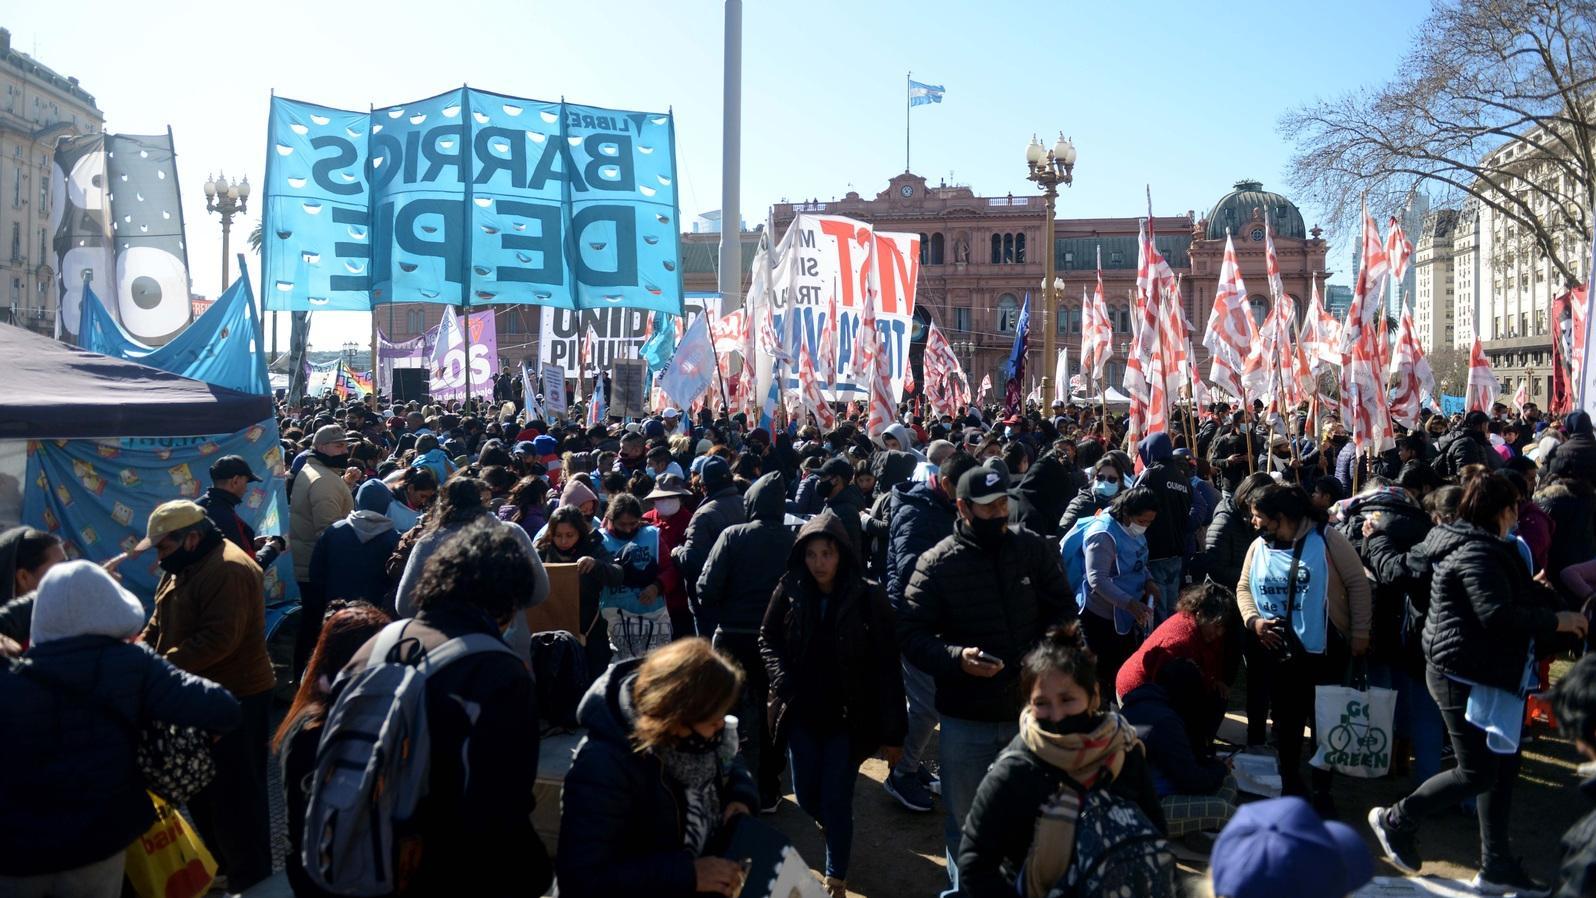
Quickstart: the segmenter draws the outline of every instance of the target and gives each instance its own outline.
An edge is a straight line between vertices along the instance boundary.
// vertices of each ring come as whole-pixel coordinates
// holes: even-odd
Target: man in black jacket
[[[1596,656],[1588,654],[1555,684],[1551,697],[1555,715],[1565,734],[1575,739],[1575,744],[1588,761],[1596,761]],[[1596,894],[1596,810],[1592,810],[1566,831],[1562,839],[1562,859],[1557,884],[1551,898],[1576,898]],[[1596,801],[1596,775],[1581,783],[1580,789],[1587,799]]]
[[[1152,490],[1160,502],[1156,518],[1146,533],[1149,575],[1160,588],[1157,618],[1160,622],[1173,614],[1180,589],[1192,500],[1189,472],[1183,459],[1174,457],[1172,444],[1166,432],[1154,432],[1138,443],[1138,452],[1145,467],[1136,484]]]
[[[765,724],[769,682],[759,647],[759,631],[774,592],[785,571],[795,534],[785,526],[785,487],[779,471],[760,476],[744,498],[748,521],[723,530],[715,541],[698,580],[694,609],[702,633],[708,620],[713,619],[713,646],[738,660],[747,677],[738,717],[743,722],[738,732],[743,758],[759,783],[761,810],[774,808],[781,798],[779,779],[783,764]]]
[[[957,853],[962,823],[987,768],[1018,731],[1020,703],[1017,686],[1021,660],[1050,627],[1073,617],[1075,608],[1058,555],[1045,539],[1027,530],[1007,527],[1010,482],[1005,466],[995,462],[969,469],[957,485],[958,518],[954,532],[918,558],[906,589],[898,629],[903,656],[936,680],[935,709],[941,714],[941,778],[947,818],[945,828],[950,880],[957,891]]]
[[[723,530],[747,520],[742,499],[736,489],[729,466],[723,457],[711,456],[704,463],[699,475],[703,486],[705,500],[694,512],[688,524],[682,543],[672,549],[672,557],[690,594],[696,590],[698,580],[715,541]]]
[[[865,558],[860,516],[868,504],[863,494],[853,482],[855,468],[843,457],[836,457],[827,461],[821,468],[820,490],[825,497],[825,507],[840,518],[857,557]]]
[[[255,561],[263,570],[271,565],[286,547],[286,543],[281,536],[269,536],[263,541],[259,541],[250,525],[237,515],[236,509],[248,492],[250,483],[261,481],[243,457],[234,455],[220,458],[210,466],[211,488],[196,501],[224,537],[233,542]]]
[[[1456,480],[1463,468],[1472,464],[1483,464],[1493,468],[1498,466],[1501,457],[1491,448],[1487,434],[1490,418],[1483,412],[1477,410],[1468,413],[1464,419],[1462,429],[1450,433],[1441,439],[1438,445],[1438,456],[1434,465],[1436,471],[1445,477]]]

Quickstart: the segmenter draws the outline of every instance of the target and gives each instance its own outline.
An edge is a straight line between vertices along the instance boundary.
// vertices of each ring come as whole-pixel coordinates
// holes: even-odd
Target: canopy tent
[[[0,326],[0,358],[7,358],[6,389],[0,392],[0,439],[63,439],[138,436],[192,436],[234,433],[274,417],[270,396],[252,395],[206,384],[153,368],[80,350],[16,327]]]
[[[1105,395],[1108,406],[1129,406],[1129,397],[1112,386],[1108,386],[1103,394],[1088,394],[1078,391],[1072,394],[1070,402],[1081,405],[1101,406]]]

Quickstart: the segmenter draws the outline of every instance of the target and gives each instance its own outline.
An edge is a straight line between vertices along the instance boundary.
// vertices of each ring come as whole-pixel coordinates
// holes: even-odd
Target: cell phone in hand
[[[987,665],[1001,667],[1004,663],[1000,658],[984,651],[978,651],[977,660],[981,663]]]

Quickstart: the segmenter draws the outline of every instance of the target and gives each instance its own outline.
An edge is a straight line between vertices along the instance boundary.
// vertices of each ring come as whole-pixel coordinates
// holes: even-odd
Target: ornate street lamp
[[[1025,154],[1029,173],[1027,177],[1043,191],[1045,203],[1044,250],[1044,276],[1043,280],[1045,313],[1043,373],[1041,388],[1044,400],[1053,395],[1056,359],[1056,289],[1054,274],[1055,250],[1055,205],[1059,184],[1070,186],[1073,182],[1072,172],[1077,156],[1074,144],[1061,133],[1052,150],[1045,149],[1034,134]]]
[[[222,274],[221,293],[229,287],[229,236],[233,215],[247,213],[247,201],[251,191],[247,176],[241,181],[230,181],[219,171],[216,175],[208,177],[203,186],[207,204],[207,211],[218,213],[221,219],[222,233]]]

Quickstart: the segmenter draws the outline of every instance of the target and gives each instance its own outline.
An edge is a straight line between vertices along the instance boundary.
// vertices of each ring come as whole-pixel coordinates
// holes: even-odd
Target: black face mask
[[[975,541],[984,548],[991,549],[996,547],[1000,544],[1007,525],[1007,520],[1003,518],[973,518],[966,523]]]
[[[349,465],[349,457],[346,455],[337,456],[329,455],[317,450],[312,450],[313,457],[327,467],[337,470],[341,470],[345,468]]]
[[[1044,732],[1055,735],[1068,735],[1092,732],[1100,725],[1104,716],[1101,712],[1086,712],[1081,714],[1071,715],[1056,721],[1037,720],[1037,725]]]
[[[179,548],[158,561],[159,566],[168,573],[179,574],[207,555],[219,540],[219,534],[213,534],[201,538],[193,549]]]
[[[722,732],[718,731],[713,737],[706,738],[695,730],[679,741],[675,747],[679,751],[688,754],[701,755],[710,753],[718,749],[722,741]]]

